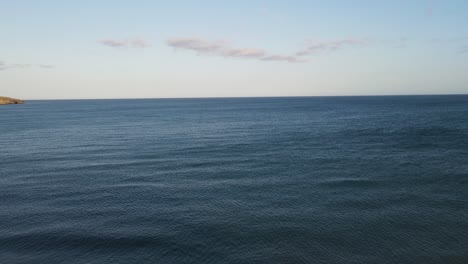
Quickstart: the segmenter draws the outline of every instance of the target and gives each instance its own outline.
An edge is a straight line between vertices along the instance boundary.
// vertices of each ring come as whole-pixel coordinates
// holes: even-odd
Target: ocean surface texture
[[[28,101],[24,105],[0,106],[0,263],[64,263],[69,264],[122,263],[214,263],[296,263],[343,264],[468,263],[468,96],[389,96],[385,97],[341,97],[118,100]]]

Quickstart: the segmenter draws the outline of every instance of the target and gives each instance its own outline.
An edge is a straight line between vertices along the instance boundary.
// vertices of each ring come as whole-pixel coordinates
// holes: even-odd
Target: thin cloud
[[[426,17],[431,18],[432,18],[434,12],[433,12],[434,10],[432,1],[428,1],[425,9],[425,13]]]
[[[325,42],[315,42],[309,41],[305,48],[287,55],[281,54],[273,54],[261,48],[236,48],[231,46],[225,42],[221,41],[211,41],[199,38],[173,38],[168,40],[167,41],[167,45],[177,49],[183,49],[193,51],[200,55],[209,55],[240,58],[255,59],[262,61],[271,61],[295,63],[305,62],[309,61],[307,57],[322,52],[330,52],[350,47],[367,45],[368,41],[360,39],[343,39]]]
[[[461,53],[468,53],[468,45],[463,47],[458,51]]]
[[[207,41],[202,39],[194,38],[173,38],[168,40],[167,39],[167,44],[172,47],[180,49],[185,49],[194,51],[200,54],[212,54],[223,55],[223,53],[229,50],[226,43],[218,41]]]
[[[359,39],[342,39],[340,40],[330,41],[326,42],[322,42],[310,41],[306,48],[300,51],[295,53],[296,56],[306,56],[314,54],[321,52],[332,51],[336,51],[347,47],[360,46],[367,44],[367,41]]]
[[[263,61],[275,61],[296,62],[300,62],[304,61],[292,56],[277,55],[269,54],[266,50],[259,48],[238,48],[232,47],[225,42],[221,41],[210,41],[198,38],[173,38],[168,40],[167,41],[167,45],[177,49],[183,49],[195,51],[197,54],[204,55],[211,55],[236,58],[255,59]]]
[[[0,62],[0,70],[20,69],[23,69],[31,67],[31,65],[29,64],[16,64],[18,63],[13,64],[9,64],[4,62]]]
[[[0,71],[16,69],[26,69],[36,67],[44,69],[50,69],[54,67],[53,65],[39,64],[21,64],[15,63],[11,64],[0,61]]]
[[[52,65],[43,64],[39,64],[38,66],[43,69],[51,69],[55,67]]]
[[[294,63],[297,62],[305,62],[308,60],[300,59],[296,56],[290,56],[276,55],[272,55],[270,56],[269,56],[261,58],[261,60],[266,61],[282,61]]]
[[[432,6],[428,6],[426,9],[425,13],[427,17],[432,18],[433,14],[433,10]]]
[[[266,53],[265,51],[261,49],[251,48],[242,48],[240,49],[232,49],[226,50],[223,54],[224,56],[239,57],[244,57],[253,58],[264,57]]]
[[[150,46],[150,44],[146,41],[145,40],[136,38],[137,39],[125,39],[121,40],[109,39],[103,39],[98,41],[98,43],[99,43],[106,46],[114,48],[146,48]]]

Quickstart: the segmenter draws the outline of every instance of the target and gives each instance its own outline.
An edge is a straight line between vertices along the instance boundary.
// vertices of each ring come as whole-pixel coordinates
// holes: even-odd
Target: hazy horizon
[[[4,51],[0,56],[0,95],[30,100],[39,99],[90,99],[256,97],[402,95],[451,94],[468,94],[468,29],[460,27],[468,22],[468,2],[457,0],[440,2],[419,0],[410,2],[404,1],[383,2],[365,1],[350,2],[334,1],[297,1],[293,2],[241,1],[230,3],[211,1],[175,1],[168,3],[113,1],[85,2],[37,1],[4,1],[0,13],[0,29],[5,37],[0,43],[0,49]]]
[[[28,98],[15,98],[28,101],[45,101],[52,100],[50,101],[61,100],[122,100],[147,100],[168,99],[233,99],[240,98],[238,99],[247,98],[288,98],[327,97],[401,97],[424,96],[468,96],[468,94],[463,94],[448,93],[444,94],[367,94],[345,95],[294,95],[280,96],[282,95],[274,96],[228,96],[224,97],[220,96],[194,97],[118,97],[110,98],[112,97],[92,98]],[[13,98],[12,96],[5,96]]]

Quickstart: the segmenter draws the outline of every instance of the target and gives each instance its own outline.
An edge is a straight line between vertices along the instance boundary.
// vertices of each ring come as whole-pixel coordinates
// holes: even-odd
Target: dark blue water
[[[468,96],[403,96],[397,97],[248,98],[228,99],[102,100],[66,101],[29,101],[26,105],[0,106],[0,263],[346,263],[468,263]]]

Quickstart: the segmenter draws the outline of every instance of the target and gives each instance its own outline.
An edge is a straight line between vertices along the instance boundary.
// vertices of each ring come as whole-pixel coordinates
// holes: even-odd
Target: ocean
[[[332,263],[399,263],[468,263],[468,95],[446,96],[403,96],[176,99],[28,101],[23,105],[0,106],[0,263],[12,264],[21,263],[163,263]]]

